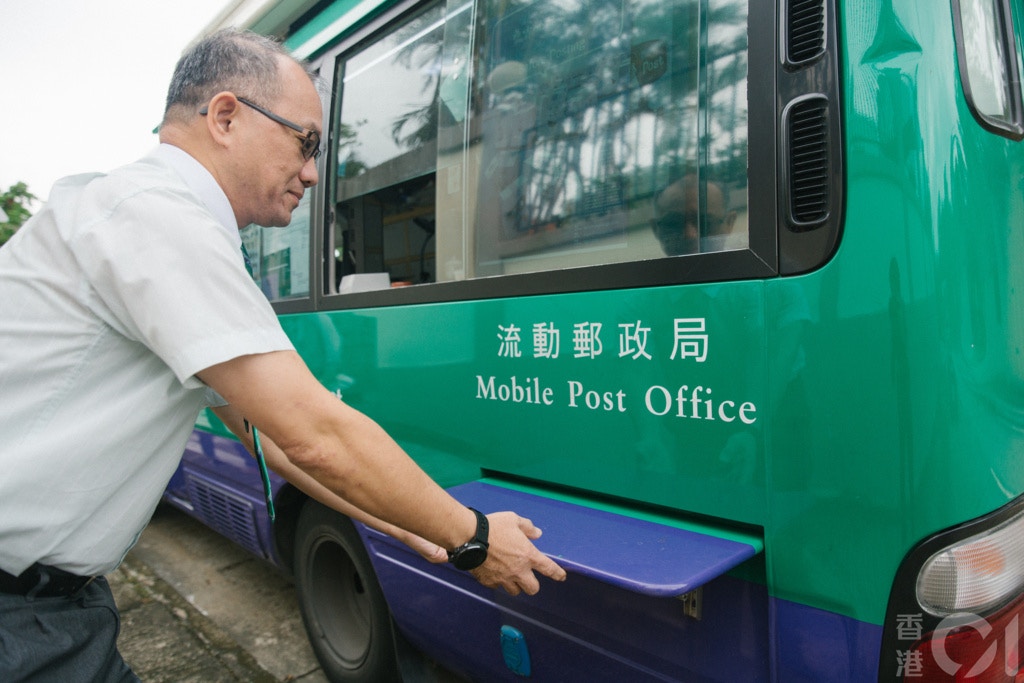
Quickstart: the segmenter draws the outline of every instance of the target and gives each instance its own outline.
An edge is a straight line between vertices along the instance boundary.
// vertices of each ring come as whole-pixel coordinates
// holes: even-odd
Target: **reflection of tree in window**
[[[746,97],[746,3],[669,2],[608,0],[541,2],[491,1],[481,16],[478,34],[486,36],[478,46],[480,64],[475,101],[485,102],[484,112],[476,114],[483,133],[477,225],[486,235],[478,244],[481,263],[529,251],[610,238],[626,239],[629,229],[646,223],[649,202],[643,202],[683,174],[698,169],[733,187],[746,187],[747,104]]]
[[[360,52],[342,60],[339,76],[341,99],[338,127],[339,177],[349,179],[369,174],[379,168],[375,178],[369,178],[341,194],[349,196],[432,171],[435,164],[433,149],[437,133],[437,100],[443,32],[443,8],[435,5]]]
[[[354,128],[348,124],[340,123],[335,130],[337,141],[339,165],[338,176],[342,178],[356,176],[365,172],[367,167],[365,163],[359,159],[357,150],[358,142],[358,137]],[[359,125],[366,124],[363,120]]]
[[[388,272],[393,283],[419,283],[433,280],[433,245],[435,200],[434,175],[436,168],[440,67],[443,44],[444,9],[441,3],[435,3],[360,51],[339,60],[338,82],[341,104],[337,122],[338,167],[334,193],[335,246],[334,283],[349,274]]]
[[[434,142],[437,139],[440,79],[441,42],[429,43],[420,41],[409,44],[398,52],[395,62],[405,65],[408,70],[418,72],[424,75],[418,99],[423,104],[397,116],[392,125],[392,136],[397,146],[406,149],[414,149]]]

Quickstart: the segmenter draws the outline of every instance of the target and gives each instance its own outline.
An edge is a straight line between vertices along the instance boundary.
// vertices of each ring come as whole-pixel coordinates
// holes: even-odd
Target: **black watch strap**
[[[473,508],[469,508],[475,515],[477,519],[476,531],[472,539],[466,543],[453,550],[448,551],[449,561],[457,568],[463,570],[474,569],[482,564],[487,558],[489,531],[489,522],[484,514]]]

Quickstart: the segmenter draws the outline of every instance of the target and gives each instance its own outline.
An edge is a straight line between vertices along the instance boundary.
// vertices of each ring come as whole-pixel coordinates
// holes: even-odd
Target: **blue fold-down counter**
[[[452,487],[449,491],[459,501],[486,514],[509,509],[532,520],[544,533],[534,544],[568,571],[581,574],[640,594],[662,597],[678,596],[691,591],[724,574],[763,550],[763,539],[751,533],[648,514],[639,519],[635,511],[610,505],[595,507],[593,501],[561,495],[557,500],[531,488],[483,480]]]
[[[757,530],[714,520],[686,520],[653,511],[494,479],[483,479],[448,489],[456,499],[487,514],[508,509],[532,520],[544,532],[535,544],[570,573],[564,583],[540,579],[540,593],[512,595],[479,585],[472,575],[447,564],[428,564],[403,544],[378,532],[366,531],[365,538],[397,630],[414,648],[430,653],[433,660],[456,672],[475,672],[479,680],[514,683],[528,676],[531,681],[769,681],[769,602],[764,578],[763,537]]]

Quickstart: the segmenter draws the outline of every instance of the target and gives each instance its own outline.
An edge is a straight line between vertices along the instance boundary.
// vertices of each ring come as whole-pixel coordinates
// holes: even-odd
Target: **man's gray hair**
[[[228,27],[198,41],[184,52],[177,64],[169,86],[164,116],[166,121],[172,118],[184,120],[195,114],[219,92],[229,91],[267,106],[282,93],[278,70],[278,58],[283,57],[295,61],[304,67],[315,85],[317,79],[305,63],[294,59],[279,42],[252,32]]]

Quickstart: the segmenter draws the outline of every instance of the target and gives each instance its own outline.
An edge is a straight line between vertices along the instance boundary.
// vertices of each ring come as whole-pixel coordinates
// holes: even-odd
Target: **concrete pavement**
[[[144,683],[272,683],[276,682],[329,683],[311,649],[301,620],[295,588],[291,578],[270,564],[255,557],[177,509],[162,505],[120,568],[108,576],[122,619],[118,649]],[[410,658],[403,663],[403,675],[407,683],[463,683],[459,677],[424,659]]]
[[[255,659],[212,622],[186,601],[144,564],[128,559],[116,572],[108,576],[123,620],[118,645],[122,655],[142,681],[149,683],[231,683],[245,681],[256,683],[272,683],[279,680],[260,667]]]
[[[328,683],[311,650],[303,628],[291,579],[274,567],[254,557],[178,510],[162,506],[120,568],[108,577],[123,619],[118,649],[144,683],[195,683],[300,681],[304,683]]]

